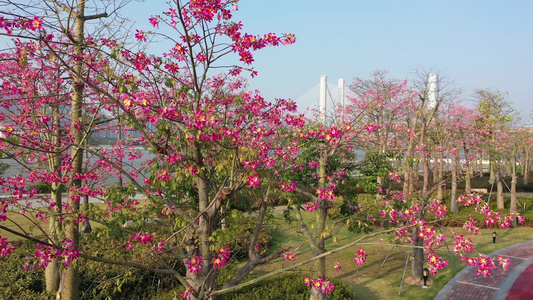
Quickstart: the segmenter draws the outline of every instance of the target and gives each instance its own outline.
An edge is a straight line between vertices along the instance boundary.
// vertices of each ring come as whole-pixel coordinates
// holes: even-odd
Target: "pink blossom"
[[[157,245],[153,247],[153,250],[157,252],[161,252],[165,249],[163,248],[166,242],[166,241],[162,240],[164,241],[160,241]]]
[[[152,235],[140,233],[133,233],[132,236],[135,239],[139,242],[143,244],[146,244],[150,243],[153,237]]]
[[[435,276],[438,272],[438,271],[448,265],[448,260],[446,260],[439,256],[434,253],[430,253],[427,259],[430,275]]]
[[[200,256],[192,256],[190,260],[186,262],[187,267],[189,271],[189,272],[193,273],[197,275],[200,272],[202,272],[202,267],[203,259],[202,255],[198,255]]]
[[[283,182],[279,185],[280,189],[286,192],[291,192],[296,190],[296,183],[297,182],[293,181],[289,183],[285,183]]]
[[[308,202],[304,204],[304,210],[308,212],[312,212],[318,209],[318,201],[315,201],[311,203]]]
[[[354,261],[357,263],[357,266],[360,266],[364,264],[365,262],[365,260],[368,255],[361,247],[357,250],[356,255],[353,260]]]
[[[510,258],[503,258],[502,256],[498,256],[496,259],[500,264],[505,272],[506,272],[510,264]]]
[[[247,182],[249,188],[256,187],[260,186],[261,179],[256,175],[258,174],[253,174],[249,176],[248,175]]]
[[[156,17],[152,16],[149,19],[149,23],[154,27],[159,28],[159,21]]]
[[[11,254],[12,251],[16,249],[15,245],[12,244],[7,241],[7,238],[2,238],[0,235],[0,257],[4,257]]]
[[[296,259],[296,254],[292,253],[285,253],[287,254],[283,254],[283,257],[285,261],[292,261]]]
[[[324,278],[320,278],[312,280],[309,276],[304,276],[304,282],[306,286],[309,286],[323,294],[329,294],[334,290],[335,286],[329,282],[330,281]]]
[[[146,36],[144,32],[144,31],[140,30],[142,31],[136,30],[136,32],[135,36],[138,41],[146,42],[147,40]]]

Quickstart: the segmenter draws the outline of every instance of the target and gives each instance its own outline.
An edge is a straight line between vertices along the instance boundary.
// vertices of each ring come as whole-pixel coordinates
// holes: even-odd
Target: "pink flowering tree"
[[[501,150],[504,148],[502,140],[506,140],[506,133],[512,120],[515,119],[515,112],[509,101],[505,99],[506,94],[499,91],[495,91],[483,89],[476,90],[476,98],[478,102],[479,117],[478,122],[484,129],[485,150],[489,157],[491,177],[491,184],[496,183],[497,191],[497,207],[503,210],[504,206],[503,196],[502,169],[503,166],[502,161]]]
[[[447,179],[443,174],[451,173],[450,208],[451,212],[455,213],[458,211],[457,198],[457,189],[460,166],[460,154],[463,148],[462,140],[460,134],[464,124],[461,121],[462,113],[468,111],[464,108],[453,103],[446,103],[442,104],[438,115],[431,129],[433,143],[431,152],[437,154],[432,156],[433,173],[433,182],[437,183],[437,199],[443,201],[443,182]]]
[[[409,141],[413,141],[415,123],[412,119],[418,92],[410,88],[407,80],[391,79],[387,77],[388,71],[375,71],[371,79],[358,78],[350,85],[349,104],[346,108],[346,114],[353,117],[358,116],[362,129],[358,140],[358,146],[365,150],[365,155],[382,155],[402,152],[402,149],[409,148]],[[378,175],[376,179],[378,188],[386,183],[386,176]]]
[[[96,90],[86,86],[86,81],[91,80],[96,73],[86,66],[96,61],[97,47],[92,39],[85,36],[85,22],[107,16],[107,14],[92,14],[89,10],[85,11],[85,0],[71,6],[51,1],[44,11],[35,3],[18,3],[6,1],[0,24],[3,35],[18,37],[13,43],[13,50],[3,52],[2,77],[2,91],[11,96],[3,104],[3,127],[2,151],[21,164],[23,172],[2,179],[3,191],[13,196],[3,205],[5,214],[7,205],[18,207],[34,222],[50,220],[50,229],[39,229],[47,238],[42,241],[22,230],[13,233],[41,243],[35,257],[42,267],[46,267],[47,290],[54,291],[60,289],[62,297],[76,300],[78,283],[77,266],[71,263],[80,256],[79,243],[79,223],[86,223],[86,219],[80,209],[80,199],[85,196],[97,196],[102,194],[102,189],[90,188],[82,184],[93,175],[83,170],[84,149],[92,132],[101,107],[97,101]],[[42,197],[49,211],[37,210],[31,204],[36,202],[21,202],[27,198],[33,199],[37,197],[33,183],[46,184],[51,189],[52,197]],[[65,266],[71,266],[62,270],[61,283],[59,279],[58,260],[63,260]],[[68,190],[68,200],[63,203],[60,192],[64,189]],[[41,15],[54,16],[46,19]],[[21,10],[13,10],[16,6]]]
[[[262,98],[258,91],[246,91],[246,81],[239,76],[242,72],[257,75],[251,66],[254,51],[266,47],[293,43],[296,39],[290,34],[279,36],[273,34],[253,35],[242,32],[242,23],[232,21],[232,14],[237,8],[237,1],[174,1],[163,15],[152,16],[149,21],[152,27],[149,31],[137,30],[134,36],[142,48],[129,49],[112,39],[87,37],[84,32],[84,22],[93,18],[84,14],[85,1],[80,1],[76,7],[56,3],[75,23],[74,29],[59,37],[47,34],[40,18],[2,18],[2,27],[8,35],[15,34],[38,40],[37,47],[42,47],[45,55],[37,58],[24,54],[27,59],[53,58],[72,77],[71,90],[66,92],[70,101],[65,104],[70,111],[68,138],[64,147],[72,151],[62,159],[65,170],[60,182],[69,188],[69,198],[63,223],[66,229],[64,242],[41,241],[36,256],[44,267],[55,257],[65,257],[65,273],[61,297],[72,299],[77,297],[76,265],[70,263],[79,256],[108,263],[123,264],[174,276],[186,287],[187,298],[202,299],[215,291],[220,268],[229,262],[232,250],[225,247],[213,249],[213,232],[221,226],[224,206],[230,205],[235,192],[243,188],[257,188],[262,184],[261,171],[271,169],[293,159],[298,151],[297,147],[287,147],[281,144],[280,132],[303,126],[303,117],[294,114],[296,107],[292,101],[281,100],[271,103]],[[180,220],[169,228],[174,232],[166,239],[155,241],[151,232],[137,232],[132,235],[125,247],[132,250],[139,244],[154,244],[154,251],[174,254],[183,261],[188,271],[184,277],[172,269],[159,270],[137,263],[94,257],[80,249],[78,224],[86,219],[80,212],[79,201],[83,196],[100,196],[105,192],[108,208],[104,211],[114,217],[130,217],[141,221],[146,214],[139,213],[134,195],[143,193],[152,212],[163,213],[172,220]],[[93,161],[101,170],[127,179],[123,186],[96,189],[81,183],[85,180],[95,181],[99,175],[81,170],[84,150],[97,158]],[[135,131],[141,138],[120,139],[110,150],[86,147],[91,128],[105,128],[120,132]],[[250,262],[227,284],[236,286],[255,266],[281,256],[288,248],[283,248],[267,257],[260,256],[254,245],[250,245]],[[147,37],[160,35],[172,44],[161,58],[142,50],[147,45]],[[239,63],[227,68],[227,73],[212,74],[222,57],[236,53]],[[6,179],[5,185],[14,191],[14,195],[26,195],[25,178]],[[49,125],[42,112],[33,116],[32,127],[44,132]],[[97,125],[96,119],[101,113],[121,124],[114,126]],[[152,154],[145,157],[131,146],[141,144]],[[172,33],[157,33],[158,26],[167,26]],[[178,246],[166,246],[168,240],[182,239]],[[56,50],[55,45],[67,44],[67,49]],[[42,101],[49,95],[31,95]],[[95,99],[95,107],[88,106],[89,99]],[[17,53],[24,53],[23,46],[18,45]],[[13,245],[6,242],[4,249],[12,249]],[[142,167],[126,167],[136,162]],[[39,181],[49,182],[40,175]],[[70,57],[59,54],[72,53]],[[43,143],[33,142],[40,147]]]
[[[50,243],[59,243],[61,239],[61,223],[57,222],[57,216],[62,215],[63,207],[61,195],[61,188],[68,186],[68,178],[65,173],[66,169],[62,162],[66,162],[69,137],[65,136],[64,131],[65,124],[70,119],[63,106],[68,99],[71,92],[60,76],[65,70],[58,61],[44,55],[40,43],[16,41],[17,50],[9,53],[2,53],[3,62],[0,77],[3,81],[2,89],[3,93],[13,95],[2,103],[3,112],[1,121],[5,124],[3,130],[2,153],[19,163],[22,170],[21,174],[3,178],[3,192],[14,196],[10,201],[4,201],[4,205],[10,204],[17,207],[28,216],[33,214],[44,222],[47,218],[50,223],[48,231]],[[34,183],[48,185],[51,192],[49,204],[51,210],[57,210],[57,214],[53,217],[37,210],[28,202],[23,199],[39,197]],[[59,284],[59,273],[57,257],[53,257],[46,267],[46,274],[47,291],[57,291]],[[17,185],[9,184],[15,180],[19,181]],[[49,199],[45,194],[44,198]]]
[[[300,152],[291,171],[280,173],[280,187],[285,193],[289,201],[288,208],[294,212],[305,241],[310,247],[314,257],[318,257],[326,253],[325,242],[335,236],[333,229],[326,226],[326,221],[328,217],[328,210],[335,205],[345,213],[352,210],[356,205],[353,196],[353,191],[349,182],[353,182],[353,175],[351,171],[355,169],[357,162],[354,154],[353,131],[352,127],[355,123],[353,119],[346,121],[339,121],[328,126],[321,123],[311,123],[305,127],[294,130],[291,134],[294,141],[298,141]],[[323,299],[333,290],[333,286],[326,279],[327,266],[325,255],[315,261],[314,279],[308,278],[305,282],[312,287],[311,299]],[[301,213],[305,211],[315,214],[316,221],[312,224],[307,224]],[[315,230],[310,229],[315,226]]]

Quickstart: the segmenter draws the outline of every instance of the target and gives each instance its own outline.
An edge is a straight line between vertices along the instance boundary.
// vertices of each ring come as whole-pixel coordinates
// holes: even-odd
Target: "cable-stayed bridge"
[[[324,74],[318,83],[302,95],[295,100],[298,107],[298,111],[305,114],[306,117],[313,120],[318,118],[321,107],[321,103],[326,106],[322,108],[326,116],[331,116],[331,112],[335,111],[339,106],[344,105],[345,91],[345,86],[344,79],[339,79],[337,83],[328,82],[327,78]]]

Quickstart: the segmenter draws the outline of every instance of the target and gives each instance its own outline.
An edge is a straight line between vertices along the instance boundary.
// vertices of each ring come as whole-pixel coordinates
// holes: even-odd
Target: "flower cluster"
[[[446,260],[439,256],[434,253],[430,253],[427,258],[428,266],[429,271],[432,276],[437,274],[439,270],[440,270],[447,266],[448,264],[448,260]]]
[[[73,241],[66,239],[65,239],[61,242],[63,245],[63,249],[59,250],[55,255],[62,258],[64,262],[64,267],[69,267],[70,263],[80,257],[80,254],[81,250],[79,249],[75,249],[75,246]]]
[[[285,261],[292,261],[296,259],[296,254],[294,253],[285,253],[287,254],[283,254],[283,257]]]
[[[131,251],[132,249],[133,251],[133,244],[131,239],[133,236],[133,239],[143,244],[147,244],[151,242],[153,238],[153,236],[148,234],[138,233],[133,233],[131,237],[127,239],[129,240],[128,241],[125,245],[125,248]]]
[[[327,200],[332,201],[336,196],[332,189],[323,189],[317,188],[315,192],[319,199]]]
[[[200,256],[192,256],[190,260],[186,262],[187,267],[189,271],[189,272],[193,273],[197,275],[200,272],[202,272],[202,267],[203,259],[202,255],[198,255]]]
[[[7,241],[7,238],[2,238],[0,235],[0,257],[4,257],[10,254],[11,254],[12,250],[15,250],[16,246],[12,244]]]
[[[158,244],[152,248],[156,252],[162,252],[164,250],[164,246],[166,242],[165,240],[158,242]]]
[[[464,229],[468,229],[469,234],[477,235],[479,231],[480,228],[476,226],[476,222],[473,217],[469,217],[469,220],[465,222],[462,228]]]
[[[466,206],[470,206],[475,205],[481,202],[481,195],[475,194],[469,194],[467,195],[461,195],[459,196],[457,201],[462,204]]]
[[[1,16],[0,17],[0,29],[4,29],[8,34],[12,34],[14,29],[22,29],[34,31],[39,30],[43,27],[42,26],[43,20],[36,16],[32,19],[20,18],[16,18],[12,20],[8,20]]]
[[[453,236],[456,240],[454,244],[453,252],[456,254],[459,254],[467,252],[472,252],[474,249],[472,240],[469,238],[465,238],[464,234],[459,235],[455,234]]]
[[[191,286],[187,286],[189,287],[186,287],[185,291],[181,292],[179,298],[174,298],[170,300],[190,300],[192,296],[193,287]]]
[[[224,247],[220,247],[217,251],[217,257],[215,257],[212,259],[213,265],[216,269],[220,269],[222,266],[226,265],[230,257],[230,250],[228,246]]]
[[[478,213],[482,214],[485,218],[484,222],[486,226],[498,225],[501,228],[507,228],[511,226],[513,220],[517,220],[519,224],[525,221],[525,217],[520,215],[519,213],[515,212],[510,213],[503,217],[501,211],[497,211],[495,212],[491,210],[489,204],[485,202],[479,202],[474,210]]]
[[[304,204],[304,210],[308,212],[312,212],[318,209],[318,205],[319,205],[318,201],[313,201],[315,202],[308,202]]]
[[[329,282],[329,280],[322,278],[314,279],[312,280],[309,276],[305,276],[304,278],[304,282],[306,286],[312,287],[314,289],[318,291],[322,294],[329,294],[334,290],[335,286]]]
[[[445,204],[441,204],[441,201],[439,200],[434,200],[432,204],[428,206],[429,211],[433,214],[439,219],[441,219],[441,220],[446,218],[447,207]]]
[[[55,259],[55,249],[51,247],[44,246],[41,244],[39,244],[36,249],[35,254],[36,260],[33,264],[32,268],[33,270],[37,269],[37,265],[39,268],[43,269],[51,262],[54,257]],[[29,263],[25,263],[24,270],[28,270],[29,268]]]
[[[41,244],[38,244],[34,255],[36,259],[32,266],[33,271],[38,267],[43,270],[54,258],[58,258],[64,261],[64,266],[69,267],[71,263],[80,257],[81,249],[76,249],[73,241],[66,239],[60,242],[64,247],[58,250],[56,248],[52,247],[45,246]],[[29,270],[30,266],[29,262],[24,265],[24,270]]]
[[[389,179],[390,181],[394,181],[398,183],[402,182],[401,181],[400,175],[397,173],[390,171],[389,170],[389,175],[388,173]]]
[[[256,175],[258,174],[253,174],[249,176],[248,175],[247,182],[249,188],[256,187],[260,186],[261,184],[261,179]]]
[[[357,251],[355,256],[353,260],[354,261],[357,263],[357,266],[363,265],[365,262],[365,260],[368,255],[364,250],[360,247]]]
[[[294,181],[292,181],[289,183],[282,182],[279,186],[281,190],[287,192],[291,192],[296,190],[296,182]]]
[[[470,258],[463,256],[459,257],[462,261],[466,261],[469,266],[473,266],[478,268],[477,275],[482,275],[485,277],[489,277],[493,270],[497,269],[497,266],[492,258],[488,257],[481,253],[478,258],[474,257]],[[494,259],[498,261],[505,271],[506,271],[510,263],[510,258],[504,258],[501,256],[499,256]]]

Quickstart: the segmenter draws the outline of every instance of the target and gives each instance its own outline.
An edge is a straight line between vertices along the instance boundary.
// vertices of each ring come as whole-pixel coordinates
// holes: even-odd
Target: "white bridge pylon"
[[[314,120],[324,121],[323,118],[328,118],[328,113],[336,109],[339,105],[344,106],[345,92],[345,82],[343,78],[339,79],[337,85],[327,81],[327,76],[323,75],[318,83],[301,96],[295,100],[298,107],[298,111],[304,114],[306,118]],[[322,107],[320,103],[322,98]]]

